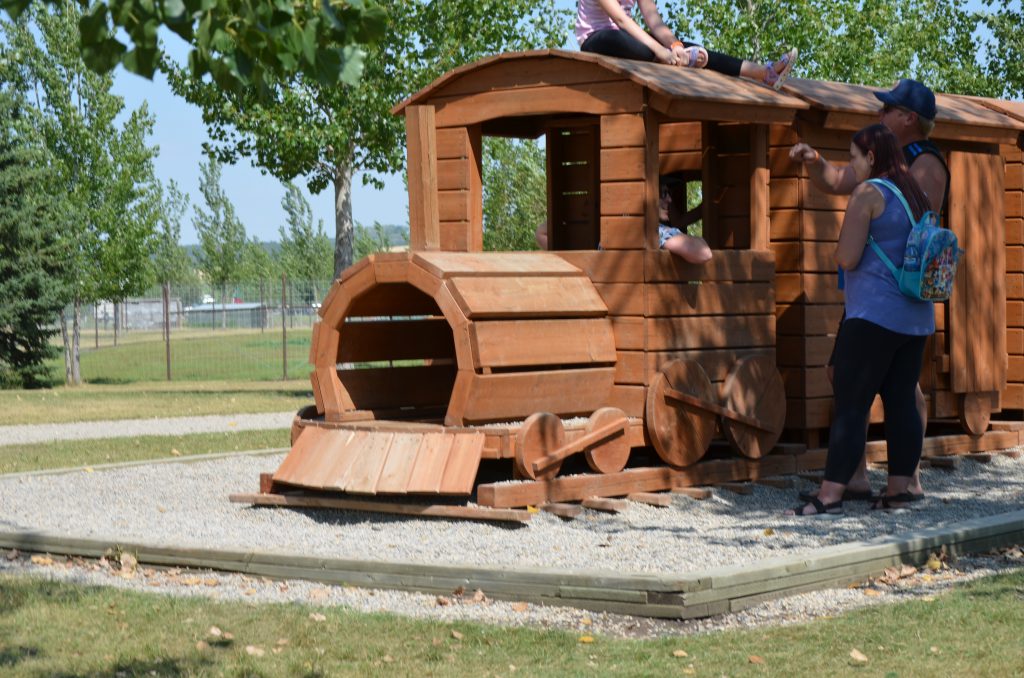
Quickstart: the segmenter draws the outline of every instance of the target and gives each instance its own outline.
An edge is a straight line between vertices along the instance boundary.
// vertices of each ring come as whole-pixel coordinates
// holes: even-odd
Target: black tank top
[[[950,185],[950,172],[943,153],[935,143],[929,139],[913,142],[903,147],[903,150],[908,167],[912,166],[915,160],[923,154],[929,154],[938,158],[942,164],[946,175],[946,179],[943,202],[940,217],[945,215],[948,202]]]

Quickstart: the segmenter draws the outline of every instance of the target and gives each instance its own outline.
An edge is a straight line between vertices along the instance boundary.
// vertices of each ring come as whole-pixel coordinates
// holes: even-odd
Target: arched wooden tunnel
[[[340,421],[357,410],[373,410],[377,416],[413,419],[441,418],[448,426],[522,419],[539,410],[563,416],[588,415],[606,403],[613,383],[616,355],[611,322],[605,305],[591,281],[576,267],[551,253],[477,253],[423,252],[373,255],[347,270],[332,288],[321,309],[322,320],[315,328],[311,350],[312,380],[317,409],[329,421]]]

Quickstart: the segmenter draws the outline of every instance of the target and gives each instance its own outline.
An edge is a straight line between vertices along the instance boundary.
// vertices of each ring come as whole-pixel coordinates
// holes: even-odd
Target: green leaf
[[[158,58],[158,51],[153,48],[145,48],[137,47],[136,49],[126,53],[122,59],[122,62],[126,69],[132,72],[151,80],[154,74]]]
[[[162,4],[164,16],[169,26],[172,22],[185,21],[187,12],[185,4],[183,0],[163,0]]]

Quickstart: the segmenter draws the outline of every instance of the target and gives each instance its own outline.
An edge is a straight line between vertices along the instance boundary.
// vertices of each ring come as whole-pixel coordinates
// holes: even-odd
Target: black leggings
[[[581,47],[581,51],[596,53],[616,57],[642,61],[656,61],[653,51],[638,40],[622,30],[612,29],[604,29],[593,32],[584,42]],[[739,77],[743,60],[729,55],[707,50],[709,59],[706,68],[734,77]],[[685,47],[698,46],[696,43],[682,42]]]
[[[916,388],[920,375],[926,337],[896,333],[866,320],[855,318],[845,320],[836,341],[834,356],[834,376],[835,412],[830,433],[825,473],[825,480],[845,485],[849,483],[863,455],[866,442],[866,429],[872,403],[876,394],[880,394],[883,401],[890,476],[911,476],[920,460],[923,435],[922,422],[916,406]]]

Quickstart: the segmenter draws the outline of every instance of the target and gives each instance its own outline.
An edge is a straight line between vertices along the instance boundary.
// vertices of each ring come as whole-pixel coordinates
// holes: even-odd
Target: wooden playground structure
[[[832,401],[825,368],[844,306],[832,258],[847,198],[825,194],[811,184],[802,165],[788,159],[789,147],[802,138],[833,161],[846,162],[852,132],[877,120],[878,102],[866,86],[792,79],[781,92],[721,74],[556,50],[497,55],[450,72],[393,109],[407,121],[410,251],[369,256],[342,273],[323,302],[310,353],[315,403],[295,417],[291,452],[275,473],[261,480],[261,493],[232,499],[259,504],[328,506],[487,519],[526,519],[526,511],[497,512],[535,504],[571,516],[580,503],[613,510],[616,496],[662,504],[655,492],[806,472],[822,468]],[[939,94],[934,140],[944,149],[952,176],[946,221],[966,251],[950,302],[935,305],[937,332],[929,342],[921,383],[930,411],[925,456],[999,450],[1019,444],[1024,405],[1024,103]],[[549,252],[482,252],[482,138],[488,135],[546,140]],[[671,172],[701,185],[703,235],[715,252],[707,264],[688,264],[657,247],[659,176]],[[884,459],[884,443],[872,442],[871,459]]]

